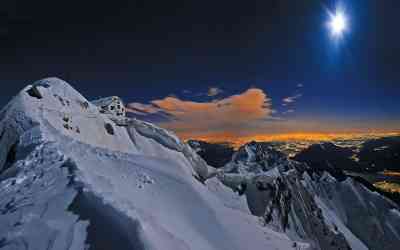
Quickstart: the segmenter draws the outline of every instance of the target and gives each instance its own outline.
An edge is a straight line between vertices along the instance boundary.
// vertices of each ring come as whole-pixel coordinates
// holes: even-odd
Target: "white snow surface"
[[[205,250],[309,249],[309,243],[294,242],[286,234],[261,225],[258,218],[250,214],[245,198],[238,196],[214,178],[204,181],[208,176],[210,168],[197,154],[170,132],[150,124],[135,120],[130,121],[127,126],[118,126],[108,117],[99,113],[97,108],[64,81],[56,78],[48,78],[27,86],[0,112],[0,172],[3,168],[0,178],[0,249],[95,249],[96,240],[109,241],[113,239],[97,239],[95,234],[103,229],[90,228],[97,224],[90,218],[83,218],[79,211],[84,211],[84,203],[90,204],[94,214],[97,210],[106,219],[111,218],[110,228],[114,226],[116,234],[126,235],[127,242],[115,242],[116,249]],[[32,87],[40,92],[41,99],[27,93]],[[16,160],[10,162],[9,156],[16,147]],[[105,124],[112,124],[113,134],[106,132]]]

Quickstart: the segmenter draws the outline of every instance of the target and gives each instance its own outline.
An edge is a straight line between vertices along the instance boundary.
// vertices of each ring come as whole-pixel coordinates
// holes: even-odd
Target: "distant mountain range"
[[[369,140],[365,142],[357,155],[360,164],[368,170],[374,170],[378,171],[385,170],[389,170],[400,171],[400,135],[395,137],[384,137],[382,138]]]
[[[360,171],[360,167],[358,163],[353,159],[351,159],[354,153],[351,149],[337,146],[335,144],[328,142],[323,143],[314,144],[295,155],[292,159],[297,161],[306,163],[313,168],[319,170],[323,170],[331,172],[329,173],[339,174],[339,170]]]
[[[400,171],[400,136],[392,136],[365,140],[359,145],[345,147],[336,145],[334,142],[324,142],[313,144],[301,150],[290,157],[291,159],[308,164],[315,169],[333,171],[331,170],[336,169],[359,172],[378,172],[386,170]],[[189,140],[188,143],[209,165],[218,168],[229,162],[235,152],[232,146],[226,143],[221,144],[215,143],[210,143],[203,141]],[[263,142],[267,145],[279,151],[285,152],[284,147],[286,142]]]

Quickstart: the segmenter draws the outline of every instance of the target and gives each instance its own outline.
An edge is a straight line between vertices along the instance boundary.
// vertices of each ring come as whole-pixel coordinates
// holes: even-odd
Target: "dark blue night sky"
[[[121,96],[127,103],[139,103],[149,108],[156,108],[149,117],[153,118],[159,113],[177,114],[166,108],[167,102],[154,102],[172,96],[186,112],[190,112],[190,102],[201,103],[230,102],[233,95],[241,95],[250,89],[260,90],[264,95],[266,104],[258,117],[241,116],[240,111],[236,119],[250,120],[230,127],[228,118],[220,123],[203,127],[185,128],[163,121],[162,125],[182,133],[192,129],[205,130],[210,129],[217,133],[229,131],[234,133],[242,129],[253,130],[257,133],[301,132],[317,130],[328,132],[362,130],[368,131],[373,130],[397,131],[400,124],[400,37],[398,33],[400,1],[393,0],[315,1],[311,0],[229,1],[120,1],[104,3],[40,1],[18,1],[5,0],[0,10],[1,66],[0,79],[1,85],[0,102],[2,106],[24,86],[35,80],[49,76],[56,76],[65,79],[89,99],[111,95]],[[326,26],[329,16],[327,10],[334,10],[339,4],[345,9],[349,27],[340,40],[332,39]],[[207,94],[211,87],[221,91]],[[178,117],[186,122],[191,116]],[[204,111],[199,109],[197,115],[202,116]],[[142,110],[141,117],[145,117],[146,110]]]

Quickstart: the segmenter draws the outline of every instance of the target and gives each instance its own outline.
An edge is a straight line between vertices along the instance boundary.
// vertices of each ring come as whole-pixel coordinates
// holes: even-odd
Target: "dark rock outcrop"
[[[229,162],[230,162],[233,155],[235,151],[233,147],[226,143],[209,143],[204,141],[192,140],[186,141],[197,153],[199,155],[207,162],[207,164],[216,168],[220,168]]]

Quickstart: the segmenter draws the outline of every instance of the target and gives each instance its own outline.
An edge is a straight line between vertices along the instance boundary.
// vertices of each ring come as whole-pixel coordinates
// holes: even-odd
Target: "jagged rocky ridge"
[[[267,143],[252,142],[241,147],[235,155],[232,160],[218,176],[222,182],[246,197],[250,209],[253,214],[259,216],[267,226],[272,226],[276,231],[284,232],[293,239],[304,240],[309,239],[313,248],[318,249],[397,249],[400,242],[400,219],[397,205],[375,192],[371,191],[357,181],[349,177],[336,179],[327,172],[317,171],[310,168],[305,164],[289,160],[281,153],[275,150]]]
[[[111,249],[133,250],[152,249],[213,249],[217,250],[278,249],[395,249],[400,240],[400,214],[396,205],[349,178],[340,182],[325,172],[321,174],[310,170],[306,165],[288,159],[265,144],[251,143],[242,147],[225,167],[217,170],[209,166],[187,145],[170,132],[146,122],[103,113],[64,81],[50,77],[25,87],[0,113],[0,249],[88,249],[92,250]]]

